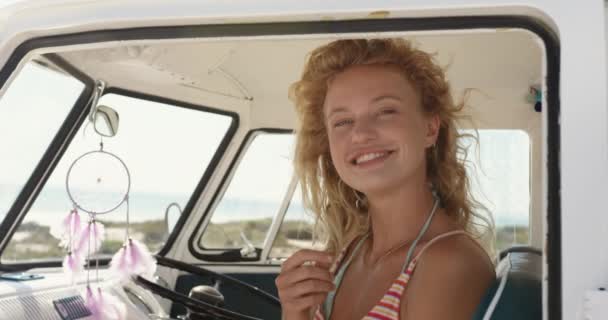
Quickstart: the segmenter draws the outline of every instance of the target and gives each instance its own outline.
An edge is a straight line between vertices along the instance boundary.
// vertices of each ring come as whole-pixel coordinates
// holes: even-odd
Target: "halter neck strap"
[[[432,209],[424,224],[415,239],[409,247],[405,262],[402,267],[401,272],[402,273],[404,272],[406,267],[409,265],[412,260],[412,256],[415,248],[417,244],[426,232],[428,229],[431,223],[435,213],[439,205],[439,199],[435,196],[435,201]]]

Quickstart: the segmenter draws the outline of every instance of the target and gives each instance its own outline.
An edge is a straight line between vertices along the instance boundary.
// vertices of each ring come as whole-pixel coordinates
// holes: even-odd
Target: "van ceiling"
[[[288,88],[300,75],[308,52],[323,44],[336,39],[339,35],[321,36],[312,37],[268,37],[220,40],[199,39],[155,40],[101,44],[95,44],[95,48],[64,51],[59,54],[72,65],[96,79],[102,79],[111,86],[174,99],[215,108],[236,111],[249,117],[246,123],[252,128],[263,127],[291,128],[294,123],[293,105],[288,98]],[[398,35],[414,42],[421,49],[436,54],[437,62],[445,67],[455,98],[460,99],[465,88],[475,88],[468,101],[469,112],[473,117],[475,126],[479,128],[517,128],[525,130],[540,125],[540,119],[534,115],[533,104],[526,100],[531,86],[542,84],[544,53],[541,42],[532,32],[516,29],[482,30],[403,33]],[[378,38],[396,35],[373,34]]]

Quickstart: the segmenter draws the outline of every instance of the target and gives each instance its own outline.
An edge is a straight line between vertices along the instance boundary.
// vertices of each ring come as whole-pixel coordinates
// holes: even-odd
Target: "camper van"
[[[608,215],[604,206],[608,189],[608,129],[605,3],[601,1],[562,1],[532,0],[516,2],[455,0],[247,1],[150,1],[12,0],[0,3],[0,319],[282,319],[276,283],[283,262],[300,249],[324,250],[323,234],[304,202],[293,165],[294,133],[298,120],[288,88],[300,77],[310,51],[338,39],[404,38],[433,56],[446,73],[454,99],[466,98],[466,119],[458,128],[477,138],[460,141],[469,148],[465,158],[473,193],[493,219],[494,233],[490,239],[496,279],[478,306],[474,319],[608,319]],[[113,268],[129,255],[138,255],[143,268],[124,263],[122,275]],[[100,309],[91,308],[90,298],[102,303]],[[89,231],[85,240],[76,229]]]

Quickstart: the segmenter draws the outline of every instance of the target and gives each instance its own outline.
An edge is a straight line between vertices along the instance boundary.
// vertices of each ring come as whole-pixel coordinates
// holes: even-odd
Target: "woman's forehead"
[[[328,83],[328,87],[324,103],[324,109],[327,115],[335,111],[347,109],[354,105],[375,103],[384,100],[410,100],[416,97],[417,93],[414,87],[399,70],[394,67],[375,65],[359,65],[350,67],[342,72],[334,75]]]

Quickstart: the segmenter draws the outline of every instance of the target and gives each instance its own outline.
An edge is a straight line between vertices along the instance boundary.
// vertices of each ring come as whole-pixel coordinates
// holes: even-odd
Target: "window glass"
[[[274,217],[278,214],[292,177],[292,166],[291,159],[293,136],[289,134],[260,133],[255,136],[246,150],[223,196],[214,211],[211,220],[200,239],[199,244],[203,249],[234,248],[243,248],[249,243],[256,247],[262,247]]]
[[[174,202],[184,209],[233,120],[228,116],[114,94],[107,94],[101,98],[99,104],[109,106],[118,112],[120,121],[117,136],[103,139],[103,149],[121,158],[129,170],[131,181],[129,200],[130,206],[130,236],[144,242],[153,253],[163,246],[169,232],[165,222],[165,209]],[[100,136],[95,133],[93,125],[86,121],[81,127],[27,215],[2,255],[2,261],[20,261],[45,258],[59,258],[65,254],[54,234],[54,227],[73,208],[65,188],[66,175],[70,166],[76,158],[88,151],[99,150]],[[125,235],[125,205],[112,212],[98,217],[105,225],[105,240],[102,244],[101,255],[112,254],[122,245]],[[111,171],[99,176],[104,180],[113,179],[117,171]],[[85,184],[76,184],[71,189],[75,194],[84,188]],[[109,192],[120,185],[109,184]],[[107,194],[100,193],[99,198],[101,202]],[[97,168],[93,162],[92,169]]]
[[[273,245],[269,254],[269,259],[285,259],[300,249],[311,249],[322,250],[323,246],[322,237],[318,234],[319,230],[314,229],[315,219],[313,215],[305,210],[302,203],[301,188],[298,186],[294,193],[283,221],[275,238]]]
[[[31,61],[26,63],[13,80],[0,99],[0,150],[2,150],[2,166],[0,166],[0,221],[2,221],[36,166],[39,162],[84,88],[84,84],[75,78],[46,68]]]
[[[500,251],[516,244],[528,244],[530,239],[529,231],[530,207],[530,145],[529,136],[522,130],[486,130],[479,130],[479,143],[473,143],[470,138],[465,138],[465,145],[469,145],[467,171],[471,181],[473,195],[491,214],[494,220],[496,229],[496,249]],[[474,134],[474,130],[465,132]]]

